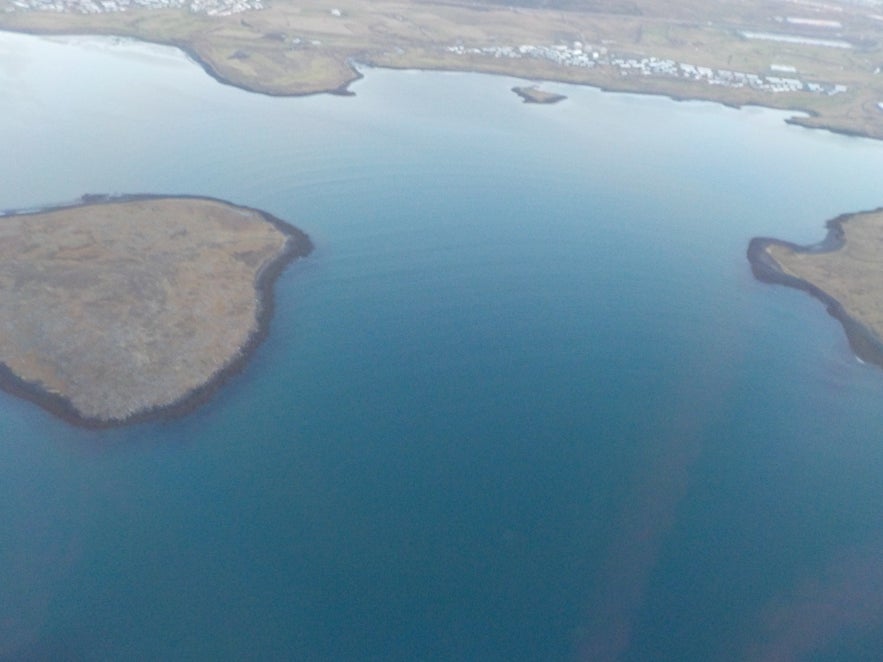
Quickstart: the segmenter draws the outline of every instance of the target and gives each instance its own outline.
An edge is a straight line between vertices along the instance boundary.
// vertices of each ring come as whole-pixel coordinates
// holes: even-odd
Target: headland
[[[0,220],[0,388],[31,400],[72,423],[87,427],[108,427],[183,413],[204,402],[231,375],[239,370],[266,335],[273,308],[273,285],[289,261],[308,254],[313,246],[306,234],[265,212],[210,198],[146,195],[112,197],[91,195],[72,205],[21,212],[5,212]]]
[[[747,253],[755,277],[764,282],[782,284],[806,291],[824,303],[829,313],[841,322],[854,352],[862,360],[883,367],[883,249],[883,208],[872,211],[844,215],[828,221],[826,238],[817,244],[801,246],[771,238],[755,238],[751,240]]]

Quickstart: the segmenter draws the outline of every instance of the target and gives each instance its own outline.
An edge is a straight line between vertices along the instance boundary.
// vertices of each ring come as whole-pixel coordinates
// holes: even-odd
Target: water
[[[806,294],[755,283],[743,255],[749,238],[760,233],[806,243],[821,239],[827,217],[880,205],[881,144],[786,126],[779,112],[673,101],[557,85],[570,99],[555,107],[524,106],[509,90],[514,80],[463,74],[367,71],[354,97],[267,98],[219,85],[173,50],[108,40],[52,40],[0,34],[0,209],[69,201],[87,192],[164,192],[214,196],[267,210],[311,233],[318,250],[281,276],[270,336],[246,369],[205,406],[185,418],[100,432],[75,429],[26,402],[0,396],[0,659],[606,660],[869,659],[883,637],[883,481],[883,372],[855,361],[839,326]]]

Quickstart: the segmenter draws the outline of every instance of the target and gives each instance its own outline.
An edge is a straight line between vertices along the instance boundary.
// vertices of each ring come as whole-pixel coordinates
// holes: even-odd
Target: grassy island
[[[470,71],[593,85],[607,90],[666,95],[678,99],[704,99],[735,106],[750,104],[800,112],[788,121],[800,125],[883,139],[883,13],[875,3],[844,0],[720,0],[698,3],[693,0],[556,0],[552,2],[485,0],[53,0],[0,0],[0,29],[47,34],[116,35],[180,47],[220,81],[265,94],[296,95],[324,92],[347,93],[348,85],[360,76],[353,62],[383,67]]]
[[[305,234],[263,212],[207,198],[140,196],[113,198],[87,196],[81,204],[32,212],[6,213],[0,220],[0,386],[28,398],[77,424],[103,427],[186,410],[204,400],[225,377],[238,368],[265,334],[272,307],[271,290],[276,277],[288,261],[312,250]]]
[[[828,222],[828,235],[821,243],[804,247],[773,239],[755,237],[749,245],[748,256],[755,276],[766,282],[779,283],[805,290],[825,303],[830,314],[840,320],[846,331],[852,348],[860,358],[883,367],[883,208],[874,211],[842,216]]]

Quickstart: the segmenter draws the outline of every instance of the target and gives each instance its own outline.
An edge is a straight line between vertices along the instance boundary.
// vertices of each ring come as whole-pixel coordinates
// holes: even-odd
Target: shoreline
[[[87,417],[80,414],[65,396],[45,390],[39,385],[25,380],[12,371],[5,363],[0,362],[0,390],[29,401],[70,424],[87,429],[106,429],[159,420],[166,420],[186,415],[207,402],[229,379],[242,372],[255,351],[267,337],[275,306],[274,286],[279,276],[290,263],[311,253],[315,247],[308,235],[299,229],[265,211],[213,197],[196,195],[126,194],[119,195],[85,194],[78,201],[22,210],[5,210],[0,213],[0,220],[92,205],[161,199],[168,200],[198,200],[215,202],[256,213],[286,236],[285,249],[260,271],[254,284],[258,304],[254,330],[232,358],[221,366],[203,383],[169,404],[143,410],[124,418],[111,420]]]
[[[821,242],[804,246],[785,241],[767,237],[755,237],[750,240],[746,255],[755,278],[763,283],[782,285],[806,292],[823,303],[829,315],[838,320],[845,331],[849,345],[856,357],[863,362],[883,368],[883,341],[866,326],[851,316],[838,300],[811,282],[785,272],[767,250],[768,246],[778,246],[800,253],[826,253],[835,252],[845,245],[843,224],[856,214],[844,214],[826,222],[827,234]]]
[[[565,77],[546,76],[538,77],[515,71],[510,72],[488,71],[472,67],[377,64],[368,57],[361,60],[354,56],[347,57],[344,63],[352,76],[333,85],[306,91],[281,91],[263,88],[249,82],[228,77],[221,73],[189,43],[183,40],[157,40],[110,31],[85,31],[73,29],[43,30],[26,27],[0,26],[0,32],[38,36],[102,37],[123,39],[177,49],[218,83],[239,89],[249,93],[278,98],[295,98],[326,94],[345,97],[356,96],[349,86],[365,77],[358,68],[359,64],[367,67],[397,71],[414,71],[467,73],[523,79],[527,83],[555,83],[591,87],[603,92],[661,97],[677,102],[707,102],[738,110],[747,107],[755,107],[795,114],[783,119],[784,124],[814,130],[823,130],[836,135],[874,140],[883,140],[883,134],[878,135],[855,128],[843,127],[821,123],[815,125],[812,120],[821,116],[817,111],[799,106],[777,105],[759,102],[740,103],[718,98],[712,94],[704,95],[699,93],[679,94],[662,90],[642,89],[640,85],[612,85],[599,82],[581,82]]]

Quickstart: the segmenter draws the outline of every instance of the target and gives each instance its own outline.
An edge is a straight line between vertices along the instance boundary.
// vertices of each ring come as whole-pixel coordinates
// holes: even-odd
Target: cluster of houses
[[[532,45],[511,46],[467,47],[460,45],[446,47],[446,51],[454,54],[500,58],[527,58],[546,59],[563,66],[591,68],[600,66],[615,67],[622,76],[637,75],[683,78],[710,84],[738,88],[747,87],[774,93],[791,92],[806,92],[831,95],[847,92],[845,85],[805,82],[795,77],[763,75],[706,67],[654,57],[630,58],[609,53],[606,47],[594,47],[575,42],[571,45],[536,46]],[[780,66],[774,72],[779,73],[785,70],[793,74],[793,68]]]
[[[215,16],[225,16],[251,10],[263,9],[262,0],[12,0],[10,11],[27,10],[92,14],[116,12],[124,12],[131,9],[185,9],[191,12]]]

